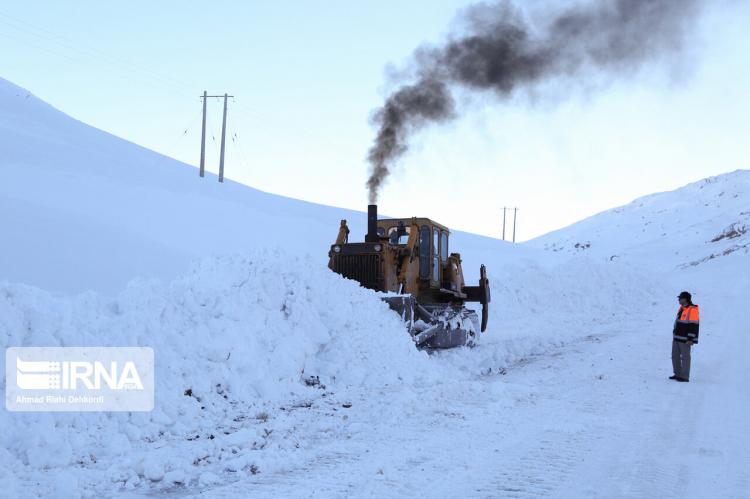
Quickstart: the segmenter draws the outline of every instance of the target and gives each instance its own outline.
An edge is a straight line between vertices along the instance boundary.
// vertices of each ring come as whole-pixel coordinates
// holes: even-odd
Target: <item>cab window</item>
[[[419,265],[419,274],[421,279],[429,279],[430,275],[430,265],[431,261],[430,246],[430,227],[424,225],[420,227],[419,250],[419,256],[420,260]]]
[[[438,282],[440,281],[440,271],[439,248],[439,232],[437,228],[433,228],[433,259],[432,266],[433,264],[432,280]]]
[[[445,231],[441,231],[440,234],[441,242],[440,246],[441,260],[442,262],[446,262],[449,254],[448,251],[448,233]]]
[[[395,226],[388,229],[388,235],[390,244],[404,245],[407,244],[410,232],[411,226],[405,226],[406,233],[400,236],[396,236],[398,228],[399,227]]]

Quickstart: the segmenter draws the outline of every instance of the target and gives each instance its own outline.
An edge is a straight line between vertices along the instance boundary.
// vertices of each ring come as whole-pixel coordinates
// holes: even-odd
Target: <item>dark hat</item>
[[[686,299],[689,301],[691,301],[692,297],[690,293],[686,291],[684,291],[680,293],[678,297],[680,299]]]

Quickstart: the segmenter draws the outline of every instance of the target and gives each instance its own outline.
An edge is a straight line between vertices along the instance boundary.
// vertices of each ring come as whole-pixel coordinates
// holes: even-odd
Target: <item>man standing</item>
[[[681,382],[688,382],[690,374],[691,352],[691,346],[698,343],[699,325],[699,309],[698,305],[693,304],[691,294],[684,290],[678,297],[680,306],[674,326],[673,332],[672,359],[674,375],[669,378]]]

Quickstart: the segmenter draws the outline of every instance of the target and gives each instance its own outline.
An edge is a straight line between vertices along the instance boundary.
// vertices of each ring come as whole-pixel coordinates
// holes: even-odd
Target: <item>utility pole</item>
[[[507,208],[505,207],[503,207],[503,217],[502,236],[502,240],[505,240],[506,228],[506,214]]]
[[[514,213],[513,232],[513,241],[515,244],[516,240],[516,225],[517,215],[518,207],[514,208]]]
[[[227,102],[228,96],[225,92],[224,97],[223,120],[222,125],[221,148],[220,154],[219,177],[219,182],[223,182],[224,178],[224,166],[225,144],[226,125],[227,109]]]
[[[205,146],[206,124],[206,104],[207,98],[224,98],[223,116],[220,157],[219,174],[219,182],[223,182],[224,176],[225,137],[226,133],[226,126],[227,106],[228,98],[232,98],[235,97],[226,93],[223,95],[208,95],[206,90],[201,98],[203,101],[203,119],[202,132],[201,151],[200,176],[203,177],[205,170]]]
[[[200,177],[204,177],[205,169],[205,149],[206,127],[206,111],[207,91],[204,91],[202,98],[203,103],[202,124],[201,148],[200,161],[200,166],[199,173]]]

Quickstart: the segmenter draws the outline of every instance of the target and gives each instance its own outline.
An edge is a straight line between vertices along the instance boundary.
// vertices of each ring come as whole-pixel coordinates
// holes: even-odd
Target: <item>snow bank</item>
[[[476,349],[445,352],[454,367],[462,371],[489,374],[501,372],[512,364],[536,355],[545,353],[556,347],[595,336],[619,333],[638,333],[629,327],[633,314],[652,315],[658,320],[663,311],[659,305],[667,296],[672,297],[674,290],[667,289],[666,282],[657,275],[643,272],[628,264],[615,262],[601,263],[585,257],[578,257],[552,265],[538,263],[529,259],[492,267],[488,271],[492,295],[488,332]],[[665,317],[667,324],[672,319]]]
[[[156,280],[135,280],[114,299],[91,292],[73,297],[58,296],[25,285],[0,284],[0,336],[8,346],[151,346],[156,356],[156,407],[152,413],[0,413],[0,424],[6,430],[0,436],[0,465],[12,474],[0,475],[0,484],[14,476],[36,483],[43,496],[67,485],[73,490],[166,489],[187,485],[200,488],[243,474],[282,470],[304,456],[298,450],[301,441],[345,435],[343,419],[330,420],[343,403],[370,394],[390,393],[388,414],[396,414],[419,401],[419,393],[446,380],[459,381],[502,370],[517,361],[611,327],[624,320],[633,308],[649,307],[659,286],[626,265],[593,263],[590,259],[573,260],[551,268],[527,261],[489,263],[493,298],[489,328],[478,346],[430,356],[415,349],[400,320],[375,294],[333,273],[316,261],[277,250],[258,250],[248,254],[205,259],[184,276],[166,285]],[[305,381],[316,376],[313,387]]]
[[[144,444],[207,434],[228,421],[275,409],[283,403],[304,398],[319,388],[306,386],[304,380],[312,375],[339,391],[398,383],[415,384],[432,373],[426,353],[416,351],[400,320],[374,294],[306,259],[289,256],[280,251],[260,250],[249,255],[207,259],[183,277],[166,286],[156,281],[134,281],[114,300],[90,293],[71,298],[59,297],[26,285],[0,284],[0,337],[7,346],[151,346],[156,356],[156,407],[152,413],[0,413],[0,450],[0,467],[18,473],[37,470],[35,480],[47,475],[54,490],[55,470],[79,465],[91,470],[106,471],[113,482],[161,483],[168,472],[175,481],[211,478],[196,474],[207,470],[193,464],[200,456],[168,454]],[[263,440],[257,427],[232,428],[224,443],[228,446]]]

